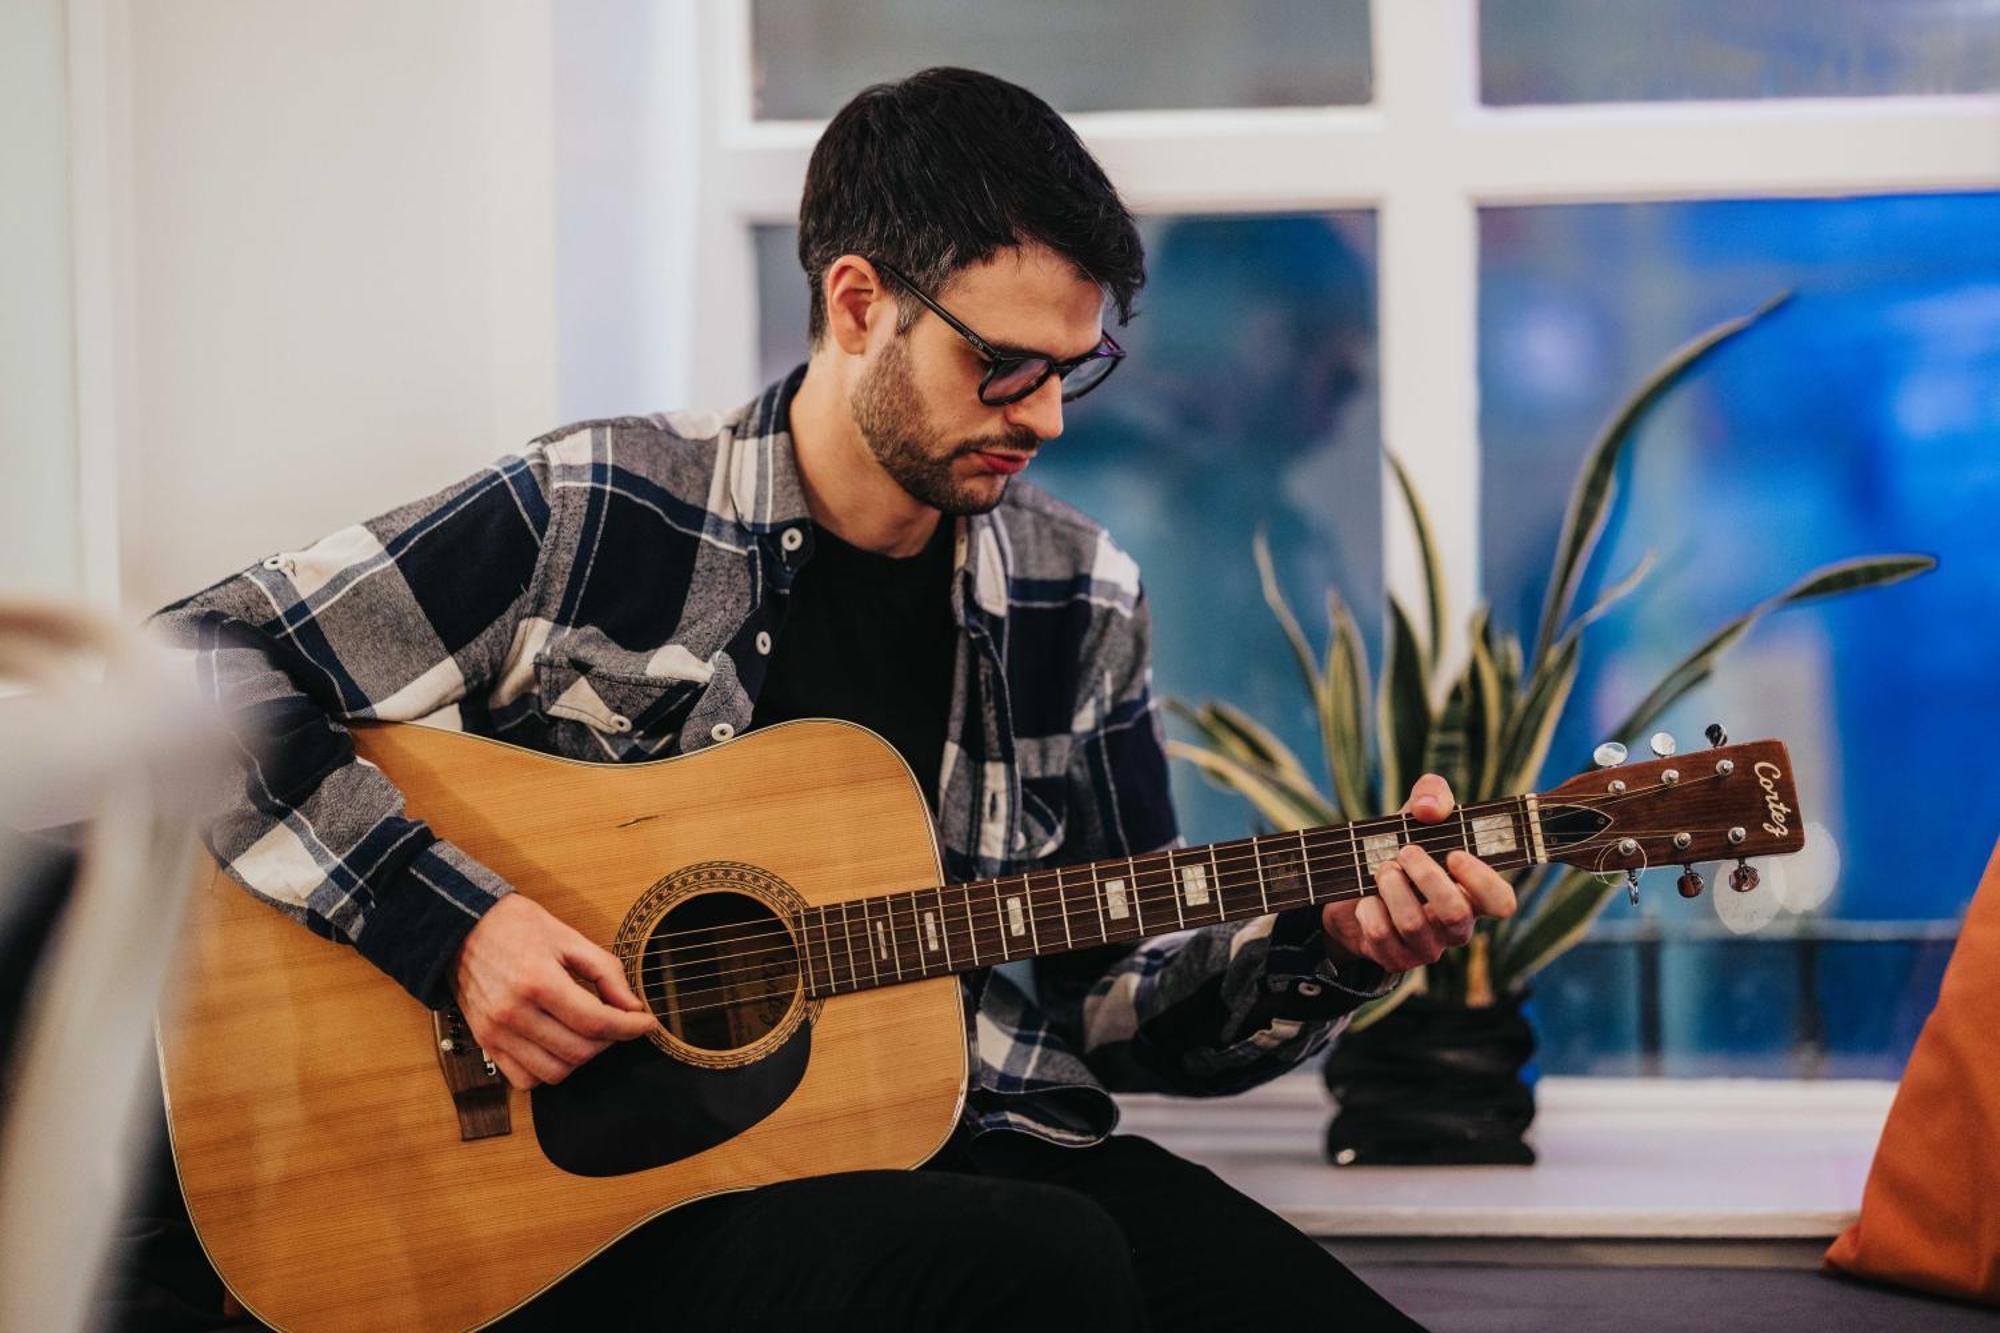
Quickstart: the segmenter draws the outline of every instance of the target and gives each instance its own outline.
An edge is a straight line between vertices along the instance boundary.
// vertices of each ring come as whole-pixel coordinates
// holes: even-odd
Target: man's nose
[[[1043,442],[1058,438],[1063,430],[1061,383],[1058,377],[1052,375],[1029,396],[1005,408],[1004,418],[1010,425],[1025,428]]]

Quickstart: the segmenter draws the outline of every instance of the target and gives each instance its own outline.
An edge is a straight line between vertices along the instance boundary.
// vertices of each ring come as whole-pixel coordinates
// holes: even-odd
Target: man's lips
[[[974,456],[993,472],[1008,475],[1017,473],[1026,467],[1032,455],[1009,454],[984,451],[974,451]]]

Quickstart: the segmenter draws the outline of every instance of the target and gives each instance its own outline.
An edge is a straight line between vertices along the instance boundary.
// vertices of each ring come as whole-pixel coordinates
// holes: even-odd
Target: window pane
[[[969,66],[1023,84],[1063,112],[1138,109],[1304,106],[1366,103],[1372,94],[1368,0],[1244,0],[1226,5],[1154,0],[993,0],[940,4],[933,0],[756,0],[753,10],[758,117],[825,119],[864,87],[935,65]]]
[[[0,439],[5,445],[6,484],[0,486],[0,593],[72,594],[79,583],[77,460],[74,384],[67,126],[68,100],[63,5],[53,0],[35,0],[0,10],[0,87],[6,113],[0,115],[0,238],[0,337]]]
[[[1615,512],[1578,602],[1587,604],[1651,550],[1661,559],[1645,586],[1590,631],[1574,696],[1543,776],[1553,782],[1587,765],[1591,749],[1682,655],[1726,621],[1819,565],[1862,553],[1915,550],[1939,557],[1938,571],[1905,584],[1776,613],[1734,647],[1712,677],[1660,721],[1690,747],[1714,719],[1740,740],[1775,734],[1789,742],[1815,847],[1838,850],[1838,874],[1821,914],[1847,920],[1956,920],[1989,852],[1992,830],[1962,813],[2000,808],[2000,772],[1975,739],[2000,730],[1992,667],[2000,640],[2000,391],[2000,194],[1887,198],[1493,208],[1481,212],[1482,560],[1498,622],[1532,640],[1570,482],[1597,430],[1623,395],[1681,342],[1784,288],[1794,302],[1719,353],[1673,391],[1633,441]],[[1856,1066],[1896,1046],[1936,992],[1907,980],[1923,960],[1889,945],[1829,947],[1810,986],[1765,955],[1694,943],[1663,960],[1663,1023],[1669,1068],[1789,1065],[1790,1034],[1824,1023],[1831,1061]],[[1654,873],[1644,911],[1671,931],[1711,913],[1671,894],[1671,873]],[[1830,1002],[1822,983],[1837,969],[1880,1003],[1915,1007],[1868,1021]],[[1741,984],[1772,1000],[1760,1017],[1719,985],[1741,963]],[[1797,1013],[1798,996],[1817,987],[1829,1007],[1818,1015]],[[1605,919],[1632,921],[1621,894]],[[1643,754],[1644,736],[1615,736]],[[1782,914],[1773,929],[1804,924]]]
[[[1484,101],[1494,105],[1706,99],[1968,93],[2000,89],[2000,5],[1988,0],[1627,0],[1481,0],[1481,78]]]
[[[1376,409],[1373,217],[1368,213],[1143,220],[1151,278],[1139,301],[1143,313],[1118,334],[1130,356],[1106,386],[1065,409],[1065,433],[1033,464],[1033,481],[1100,521],[1139,563],[1155,619],[1155,692],[1193,700],[1224,698],[1277,731],[1317,772],[1320,749],[1310,704],[1285,641],[1262,600],[1250,547],[1253,529],[1266,524],[1287,595],[1317,636],[1329,585],[1348,599],[1373,646],[1381,609],[1379,438]],[[757,233],[765,373],[773,379],[803,357],[806,295],[789,228],[764,228]],[[1210,788],[1176,763],[1176,808],[1187,836],[1198,843],[1242,836],[1251,826],[1241,800]]]

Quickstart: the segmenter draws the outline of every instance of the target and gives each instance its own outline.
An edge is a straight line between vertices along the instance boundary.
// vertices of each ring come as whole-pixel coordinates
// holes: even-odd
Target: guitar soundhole
[[[720,1053],[749,1046],[774,1032],[801,998],[799,962],[790,931],[769,905],[749,895],[722,891],[693,894],[671,907],[653,926],[645,945],[641,975],[644,998],[670,1034],[691,1049]]]

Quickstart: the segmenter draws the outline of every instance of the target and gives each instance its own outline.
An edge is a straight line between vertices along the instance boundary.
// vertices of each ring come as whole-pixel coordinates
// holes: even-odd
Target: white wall
[[[0,6],[0,592],[70,593],[78,578],[77,468],[71,282],[65,19],[63,0],[8,0]]]
[[[129,212],[132,251],[122,307],[133,355],[119,444],[122,466],[117,518],[123,601],[140,611],[195,589],[274,549],[297,544],[445,484],[556,424],[549,11],[547,0],[343,0],[337,4],[272,4],[254,0],[121,3],[131,128],[129,180],[116,204]]]

